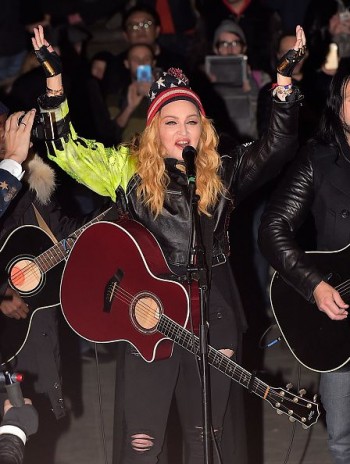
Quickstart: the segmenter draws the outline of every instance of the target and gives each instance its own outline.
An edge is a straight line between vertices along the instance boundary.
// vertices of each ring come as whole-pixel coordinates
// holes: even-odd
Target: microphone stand
[[[208,320],[207,322],[209,288],[208,275],[208,268],[206,264],[205,253],[202,236],[198,208],[198,203],[199,197],[195,193],[196,188],[195,179],[192,175],[188,180],[189,181],[190,201],[190,211],[192,219],[191,236],[191,246],[187,269],[187,278],[190,285],[193,280],[198,280],[200,307],[200,314],[199,337],[198,355],[200,360],[200,366],[202,393],[203,433],[204,459],[204,464],[211,464],[213,461],[213,446],[211,434],[212,425],[211,402],[211,395],[208,358]]]

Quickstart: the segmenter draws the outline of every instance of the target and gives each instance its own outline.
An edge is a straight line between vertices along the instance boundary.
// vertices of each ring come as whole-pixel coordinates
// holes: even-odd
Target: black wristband
[[[282,75],[287,77],[291,77],[294,69],[297,64],[304,58],[306,52],[306,48],[305,46],[297,50],[291,49],[281,58],[277,64],[277,72]]]
[[[42,46],[39,50],[35,50],[35,54],[39,62],[43,68],[45,73],[46,77],[54,77],[62,72],[62,67],[61,60],[59,56],[56,52],[49,52],[46,46]]]

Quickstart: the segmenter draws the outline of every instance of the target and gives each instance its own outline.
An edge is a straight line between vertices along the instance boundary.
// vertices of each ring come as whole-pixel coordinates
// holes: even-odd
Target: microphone
[[[13,406],[18,407],[24,405],[24,400],[21,388],[20,383],[23,379],[23,375],[19,373],[11,373],[8,371],[0,372],[0,386],[4,383],[6,389],[8,398]]]
[[[23,378],[23,375],[20,373],[10,373],[7,371],[3,372],[0,372],[0,386],[3,385],[8,385],[17,382],[22,382]]]
[[[189,183],[195,183],[196,175],[196,170],[195,161],[197,156],[197,152],[195,148],[189,145],[183,149],[182,156],[184,160],[186,168],[186,171]]]

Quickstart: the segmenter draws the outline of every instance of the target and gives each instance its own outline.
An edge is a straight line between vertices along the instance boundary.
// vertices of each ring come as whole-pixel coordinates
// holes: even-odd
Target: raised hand
[[[5,126],[5,150],[4,159],[12,159],[21,164],[27,157],[29,149],[31,144],[30,139],[31,135],[31,131],[33,124],[36,111],[33,109],[27,113],[21,112],[14,113],[9,117],[7,118]]]
[[[297,64],[305,57],[306,51],[306,39],[305,34],[301,26],[297,26],[296,31],[296,41],[294,47],[290,50],[281,58],[277,64],[277,72],[283,76],[287,77],[291,77],[294,69]]]
[[[44,36],[44,28],[40,25],[34,29],[34,37],[32,37],[32,42],[35,54],[39,62],[43,68],[45,72],[46,77],[52,77],[60,74],[62,70],[62,66],[60,58],[58,54],[54,50],[52,46],[47,41]]]

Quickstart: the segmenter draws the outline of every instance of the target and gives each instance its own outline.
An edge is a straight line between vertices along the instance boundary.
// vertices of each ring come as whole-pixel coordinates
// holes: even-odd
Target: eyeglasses
[[[235,40],[231,41],[218,41],[216,44],[217,48],[223,48],[227,49],[229,47],[235,48],[235,47],[243,45],[243,42],[239,40]]]
[[[153,24],[153,21],[149,20],[147,21],[143,21],[136,23],[130,23],[126,25],[127,30],[128,30],[131,32],[139,31],[143,29],[148,31]]]

